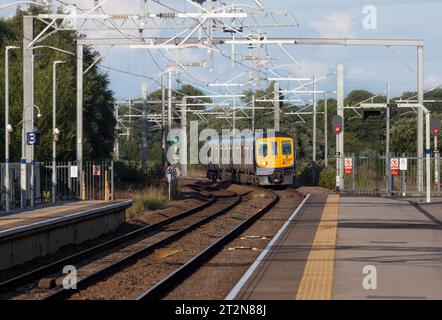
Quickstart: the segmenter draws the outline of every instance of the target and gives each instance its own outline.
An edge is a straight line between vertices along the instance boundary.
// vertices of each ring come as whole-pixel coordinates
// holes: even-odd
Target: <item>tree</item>
[[[52,157],[52,66],[54,60],[63,60],[67,62],[57,67],[57,126],[61,133],[60,140],[57,147],[58,158],[61,162],[76,159],[76,58],[72,56],[44,48],[35,50],[35,81],[34,96],[35,104],[41,108],[42,117],[35,120],[35,125],[41,132],[41,144],[36,147],[36,159],[40,161],[49,161]],[[108,75],[101,73],[95,65],[89,70],[84,79],[84,139],[83,144],[85,160],[100,160],[107,159],[112,156],[115,133],[115,120],[113,110],[113,94],[108,88],[109,84]],[[21,127],[18,125],[22,119],[23,102],[22,69],[22,61],[23,53],[22,49],[11,51],[10,70],[10,122],[13,127],[13,131],[11,135],[11,157],[12,161],[18,162],[21,156]],[[22,46],[22,24],[24,15],[43,13],[43,9],[31,6],[27,11],[17,10],[16,15],[8,19],[0,19],[0,78],[4,79],[4,50],[6,45]],[[60,31],[38,44],[56,47],[72,52],[76,52],[76,40],[78,35],[71,31]],[[98,53],[86,46],[84,54],[84,65],[89,66],[97,58]],[[35,19],[34,26],[35,33],[40,32],[46,25]],[[0,105],[4,105],[4,86],[0,85]],[[0,130],[4,133],[4,110],[0,115]],[[4,157],[4,139],[0,141],[0,157]]]

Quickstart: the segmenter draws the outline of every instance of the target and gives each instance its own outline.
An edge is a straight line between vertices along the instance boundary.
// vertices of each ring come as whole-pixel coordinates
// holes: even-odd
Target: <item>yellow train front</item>
[[[287,186],[293,184],[296,162],[296,151],[294,138],[290,135],[282,132],[276,132],[275,134],[269,135],[265,134],[234,137],[221,137],[221,139],[213,139],[206,142],[206,146],[210,149],[207,167],[207,177],[213,181],[221,180],[234,183],[255,185],[262,186]]]

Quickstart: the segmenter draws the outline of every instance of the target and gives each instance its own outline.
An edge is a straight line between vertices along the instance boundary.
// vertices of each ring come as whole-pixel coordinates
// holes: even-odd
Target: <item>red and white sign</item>
[[[101,174],[101,169],[99,165],[93,165],[93,176],[100,176]]]
[[[392,175],[397,175],[399,174],[399,170],[400,164],[399,166],[400,161],[399,158],[392,158],[390,161],[391,176]]]
[[[353,162],[352,158],[345,158],[344,161],[344,173],[348,175],[352,174],[353,172]]]

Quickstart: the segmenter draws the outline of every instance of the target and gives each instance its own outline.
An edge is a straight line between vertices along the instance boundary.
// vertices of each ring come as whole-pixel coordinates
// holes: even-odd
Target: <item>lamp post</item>
[[[6,212],[10,210],[10,182],[9,161],[10,163],[9,155],[10,133],[12,130],[11,126],[9,122],[9,50],[18,49],[18,47],[14,46],[7,46],[5,50],[5,177],[4,181],[5,191],[6,192],[5,197],[5,201],[6,203],[5,208]]]
[[[56,126],[56,71],[57,65],[65,63],[65,61],[54,61],[53,64],[53,106],[52,110],[53,138],[53,148],[52,171],[52,203],[56,203],[57,176],[57,171],[56,164],[57,158],[56,147],[59,135],[59,131]]]

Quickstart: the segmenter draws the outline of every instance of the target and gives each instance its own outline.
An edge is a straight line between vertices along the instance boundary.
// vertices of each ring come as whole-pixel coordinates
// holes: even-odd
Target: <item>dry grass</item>
[[[132,191],[128,190],[122,191],[117,192],[117,199],[132,199],[133,203],[132,207],[127,210],[126,213],[127,218],[133,218],[143,212],[147,210],[157,210],[165,208],[168,204],[168,193],[165,187],[159,186],[151,186],[139,191]]]
[[[189,166],[188,171],[188,176],[191,177],[195,177],[199,178],[202,177],[206,177],[206,170],[204,166]]]

